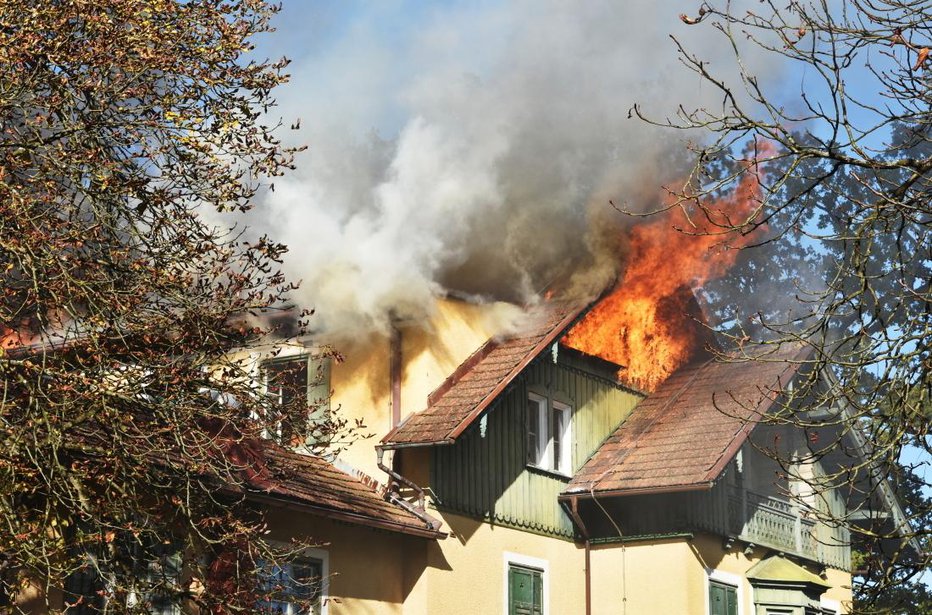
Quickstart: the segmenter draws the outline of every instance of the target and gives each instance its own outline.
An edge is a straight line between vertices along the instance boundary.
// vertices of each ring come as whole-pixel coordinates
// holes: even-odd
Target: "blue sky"
[[[276,93],[286,126],[300,118],[302,130],[286,135],[290,142],[309,145],[296,173],[280,181],[259,207],[252,222],[293,247],[285,270],[311,290],[324,328],[348,330],[384,329],[389,312],[422,319],[436,294],[449,290],[520,301],[530,299],[555,278],[577,271],[592,275],[585,284],[600,286],[613,275],[616,262],[604,249],[614,241],[604,233],[620,219],[610,200],[638,209],[655,208],[662,183],[679,174],[668,161],[682,145],[673,132],[657,130],[627,115],[636,102],[660,118],[675,112],[678,103],[713,104],[719,95],[679,64],[671,33],[733,75],[728,46],[711,28],[692,28],[679,21],[679,11],[696,9],[692,3],[658,3],[646,0],[569,3],[553,0],[515,0],[511,2],[286,2],[276,20],[277,33],[265,36],[256,54],[291,58],[291,82]],[[779,68],[750,58],[751,67],[776,78]]]

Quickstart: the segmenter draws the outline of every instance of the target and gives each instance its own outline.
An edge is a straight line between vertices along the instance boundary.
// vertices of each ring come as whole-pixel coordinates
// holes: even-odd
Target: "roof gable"
[[[491,339],[464,361],[444,383],[429,396],[427,409],[410,416],[382,439],[385,448],[452,443],[542,351],[557,341],[588,306],[589,302],[553,301],[538,305],[530,311],[530,325],[508,339]]]

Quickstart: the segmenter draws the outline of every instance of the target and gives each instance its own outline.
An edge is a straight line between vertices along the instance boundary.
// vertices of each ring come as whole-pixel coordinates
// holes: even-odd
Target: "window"
[[[324,605],[325,593],[326,559],[304,557],[285,565],[270,567],[260,574],[260,591],[267,597],[258,604],[259,613],[279,615],[323,615],[325,610]]]
[[[64,589],[64,599],[69,615],[90,615],[104,612],[106,588],[99,574],[96,558],[88,554],[85,564],[66,578]]]
[[[569,405],[529,392],[527,407],[527,463],[532,466],[566,475],[571,475],[571,455],[572,449],[570,425],[571,409]]]
[[[509,568],[508,588],[509,596],[509,615],[543,615],[543,586],[542,571],[512,564]]]
[[[821,612],[822,615],[836,615],[841,612],[841,605],[838,601],[825,598],[822,598],[820,602]]]
[[[709,586],[709,611],[710,615],[738,615],[738,594],[737,587],[716,581],[710,579]]]
[[[162,544],[151,549],[138,564],[139,568],[137,575],[139,582],[138,592],[130,592],[127,602],[130,606],[140,602],[147,604],[149,609],[149,613],[153,615],[181,615],[181,609],[178,601],[182,563],[181,553],[175,546]]]
[[[327,441],[325,424],[329,416],[330,382],[330,357],[299,356],[273,360],[263,364],[263,375],[266,392],[279,408],[279,415],[272,421],[274,428],[269,435],[285,445],[316,444]]]
[[[108,605],[118,585],[122,590],[120,594],[129,608],[145,605],[151,615],[181,615],[179,585],[182,562],[181,554],[175,546],[161,544],[147,547],[139,544],[134,538],[118,541],[116,552],[108,557],[88,552],[85,556],[83,565],[66,578],[64,590],[64,598],[68,615],[94,615],[112,610],[112,605]],[[114,570],[125,569],[126,562],[131,562],[129,577],[117,580]],[[100,553],[106,553],[108,549],[102,549]]]
[[[547,605],[549,601],[548,588],[548,561],[513,553],[504,553],[504,607],[503,612],[509,615],[547,615]]]

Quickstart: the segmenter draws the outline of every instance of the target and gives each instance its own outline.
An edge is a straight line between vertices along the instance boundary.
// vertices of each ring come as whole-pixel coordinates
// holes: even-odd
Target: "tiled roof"
[[[774,391],[786,386],[806,352],[794,349],[770,355],[759,361],[724,362],[713,360],[692,364],[680,369],[635,408],[633,412],[600,447],[572,479],[564,494],[603,493],[610,492],[618,495],[708,488],[720,475],[755,425],[756,419],[773,405]]]
[[[491,339],[472,355],[436,390],[429,396],[427,409],[410,416],[400,425],[382,439],[386,447],[409,445],[427,445],[453,441],[470,425],[523,369],[546,348],[554,343],[589,304],[580,302],[552,301],[533,308],[529,315],[529,325],[513,336],[504,340]]]
[[[305,506],[323,515],[370,526],[428,537],[438,537],[442,535],[433,524],[426,521],[398,504],[388,501],[371,478],[346,473],[322,457],[296,453],[271,443],[264,443],[263,450],[265,466],[262,475],[262,493],[275,499]]]
[[[212,456],[221,453],[224,457],[213,470],[209,466],[204,478],[213,478],[218,489],[246,495],[248,499],[273,504],[297,506],[313,514],[391,531],[431,538],[441,538],[446,536],[439,529],[440,523],[419,510],[416,515],[412,506],[387,499],[385,489],[373,479],[361,473],[344,471],[323,457],[295,452],[267,439],[243,438],[238,431],[212,429],[208,427],[206,432],[213,434],[216,451],[206,451]],[[141,452],[142,458],[148,458],[152,463],[174,468],[182,473],[193,462],[170,446],[156,447]],[[105,449],[111,445],[104,431],[96,427],[80,426],[72,434],[72,440],[80,440],[82,448]],[[233,471],[233,481],[222,469]],[[157,441],[146,438],[146,445],[151,446]]]

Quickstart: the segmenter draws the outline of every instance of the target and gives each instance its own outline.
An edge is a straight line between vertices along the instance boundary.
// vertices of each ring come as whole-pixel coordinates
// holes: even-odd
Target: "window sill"
[[[538,474],[542,474],[552,478],[558,479],[564,482],[568,482],[572,479],[572,475],[565,474],[559,471],[554,470],[530,464],[526,464],[526,468]]]

